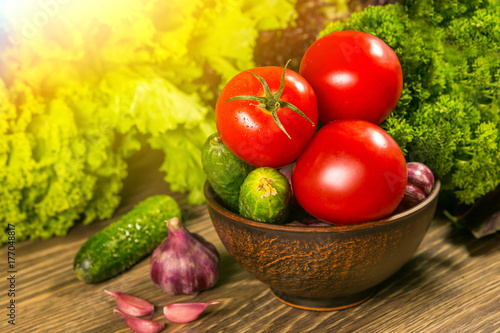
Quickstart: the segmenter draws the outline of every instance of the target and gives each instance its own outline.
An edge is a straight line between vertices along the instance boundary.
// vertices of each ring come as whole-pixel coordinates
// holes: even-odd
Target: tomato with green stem
[[[222,140],[233,153],[246,162],[257,167],[266,166],[276,168],[282,167],[296,160],[305,148],[313,136],[316,130],[318,119],[316,96],[308,82],[296,72],[290,70],[286,68],[276,67],[261,67],[241,72],[234,77],[225,85],[218,99],[215,111],[217,129]]]

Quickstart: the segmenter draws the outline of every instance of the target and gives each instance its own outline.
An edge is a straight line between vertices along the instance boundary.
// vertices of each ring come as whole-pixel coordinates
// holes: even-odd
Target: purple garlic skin
[[[401,206],[409,208],[414,206],[426,199],[426,194],[419,188],[412,184],[408,184],[406,187],[404,196],[400,204]]]
[[[290,205],[293,206],[298,206],[298,203],[294,195],[294,193],[291,178],[293,169],[295,165],[295,162],[292,163],[287,165],[278,170],[278,171],[286,177],[290,185],[291,194]]]
[[[165,316],[168,321],[176,323],[187,323],[195,320],[203,313],[207,306],[215,304],[219,304],[219,302],[209,302],[207,303],[176,303],[170,304],[164,307],[163,311]]]
[[[124,317],[129,328],[133,331],[139,333],[157,333],[162,331],[165,327],[165,323],[161,322],[147,320],[133,317],[126,314],[119,310],[114,309],[114,313],[118,313]]]
[[[156,248],[151,257],[150,272],[150,276],[153,283],[167,293],[172,295],[187,294],[193,294],[210,288],[214,286],[218,279],[219,269],[219,254],[214,245],[208,242],[200,236],[196,234],[192,234],[184,228],[179,219],[175,218],[167,221],[168,235],[166,239]]]
[[[333,225],[314,218],[307,218],[300,221],[296,220],[295,220],[285,225],[292,226],[311,227],[322,227],[329,226]]]
[[[321,220],[317,219],[313,217],[309,217],[302,220],[301,223],[306,225],[307,226],[330,226],[333,224],[325,222]]]
[[[485,236],[488,235],[493,234],[500,230],[500,211],[497,211],[497,212],[491,215],[491,216],[471,230],[473,234],[476,238],[480,238]]]
[[[395,212],[398,213],[417,205],[424,200],[431,191],[434,185],[435,179],[431,170],[424,164],[417,162],[407,163],[407,170],[408,176],[407,185],[405,189],[405,193],[401,202]]]
[[[291,179],[292,172],[295,165],[295,162],[292,163],[287,165],[278,170],[278,171],[286,177],[290,185],[291,186],[292,186]],[[292,192],[293,194],[293,189]]]
[[[104,290],[104,292],[112,296],[116,299],[117,306],[120,311],[129,316],[138,317],[150,317],[151,320],[154,315],[154,306],[148,302],[140,298],[133,296],[120,292],[116,292],[112,291]]]
[[[433,174],[431,170],[425,165],[421,163],[417,162],[411,162],[407,164],[408,180],[408,184],[413,185],[418,188],[427,196],[431,191],[434,185],[435,179]]]

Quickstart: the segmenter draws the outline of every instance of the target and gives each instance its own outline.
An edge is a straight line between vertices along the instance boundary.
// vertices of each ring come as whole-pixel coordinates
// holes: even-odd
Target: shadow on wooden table
[[[450,228],[449,232],[443,241],[448,242],[456,246],[461,246],[465,248],[471,257],[475,257],[488,255],[495,251],[500,251],[500,233],[489,235],[478,239],[472,235],[470,231],[466,229]]]
[[[498,288],[498,269],[484,266],[484,260],[494,261],[494,257],[500,250],[500,243],[495,235],[477,239],[467,231],[454,228],[449,221],[437,217],[425,238],[416,255],[395,274],[379,286],[378,292],[374,296],[372,300],[383,303],[393,303],[401,306],[400,301],[403,299],[415,309],[424,309],[436,306],[437,303],[441,302],[454,308],[470,300],[473,295],[480,295],[482,290],[493,295]],[[476,257],[485,257],[478,261]]]

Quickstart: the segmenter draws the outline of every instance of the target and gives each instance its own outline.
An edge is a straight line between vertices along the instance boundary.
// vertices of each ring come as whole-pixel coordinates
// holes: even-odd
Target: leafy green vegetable
[[[404,151],[408,160],[421,162],[429,166],[443,183],[443,189],[453,191],[458,202],[470,204],[500,184],[500,52],[500,2],[493,0],[452,0],[448,1],[430,0],[407,0],[403,4],[369,7],[361,12],[352,14],[349,20],[333,22],[323,31],[322,35],[342,30],[358,30],[373,34],[385,41],[397,53],[403,69],[404,83],[403,93],[396,109],[381,126],[392,135]]]
[[[29,238],[48,238],[54,235],[63,235],[81,217],[85,223],[110,217],[120,202],[122,183],[127,174],[127,160],[146,143],[166,154],[161,168],[173,191],[189,192],[187,199],[190,203],[201,203],[204,178],[200,157],[201,148],[207,136],[215,131],[213,115],[209,106],[216,96],[217,88],[238,72],[255,66],[252,56],[259,30],[284,28],[295,16],[294,0],[259,1],[255,0],[214,1],[210,0],[134,0],[45,1],[28,0],[21,2],[8,1],[0,6],[0,229],[5,230],[8,223],[15,223],[17,242]],[[7,233],[0,233],[0,246],[7,241]]]

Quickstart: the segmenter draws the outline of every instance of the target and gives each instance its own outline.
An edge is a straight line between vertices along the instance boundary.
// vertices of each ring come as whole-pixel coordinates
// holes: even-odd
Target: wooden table
[[[205,206],[183,206],[187,229],[201,235],[216,246],[221,255],[220,279],[214,288],[194,296],[169,296],[154,286],[149,278],[149,257],[122,275],[97,285],[88,285],[76,279],[72,271],[73,257],[86,239],[130,209],[140,200],[154,194],[169,193],[168,187],[161,179],[161,174],[145,170],[146,162],[132,167],[133,180],[126,182],[123,202],[113,219],[85,226],[77,225],[66,236],[44,241],[37,240],[18,243],[16,247],[16,327],[7,323],[8,282],[6,270],[7,247],[2,247],[1,308],[0,332],[130,332],[121,316],[113,313],[115,300],[102,291],[106,289],[125,292],[145,299],[156,305],[155,320],[165,321],[161,307],[169,303],[192,301],[200,302],[219,301],[221,304],[211,306],[197,321],[186,324],[168,323],[164,332],[396,332],[500,332],[500,241],[497,234],[477,241],[467,233],[456,230],[442,217],[436,217],[414,258],[399,271],[381,285],[377,293],[371,299],[356,307],[336,312],[313,312],[296,309],[285,305],[273,297],[266,286],[244,271],[225,250],[213,228]],[[181,203],[183,195],[173,194]],[[152,163],[156,169],[159,160]]]

